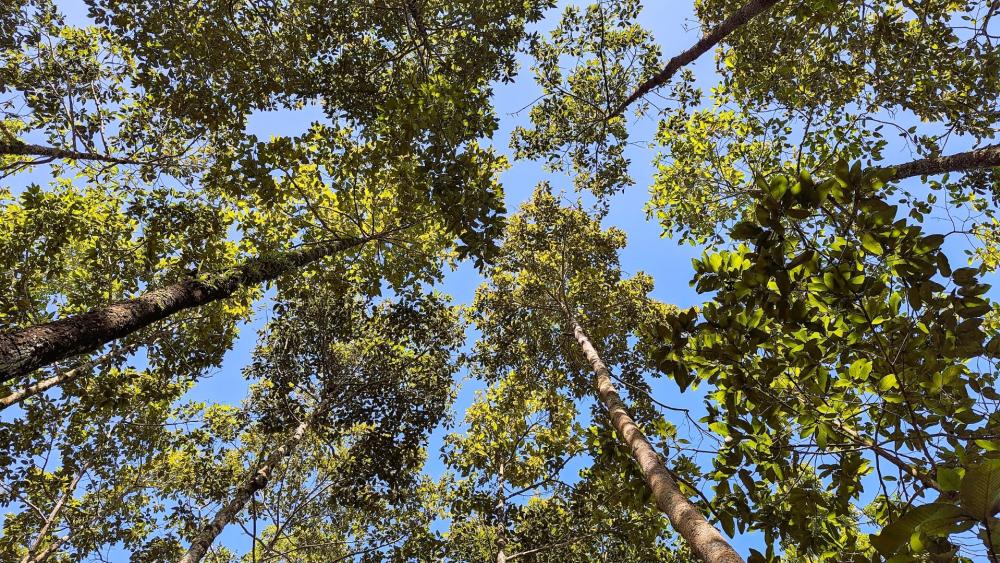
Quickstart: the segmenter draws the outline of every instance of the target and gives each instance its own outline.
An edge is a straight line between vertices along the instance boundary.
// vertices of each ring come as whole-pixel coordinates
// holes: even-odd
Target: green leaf
[[[965,267],[957,269],[952,272],[952,278],[956,284],[962,286],[976,284],[976,277],[978,273],[978,269],[969,267]]]
[[[721,421],[717,421],[709,424],[709,429],[713,432],[722,436],[730,436],[727,425]]]
[[[848,161],[841,159],[837,161],[834,167],[834,172],[836,177],[846,182],[849,180],[849,173],[850,171]]]
[[[758,225],[748,221],[742,221],[735,225],[730,232],[731,237],[736,240],[747,240],[755,238],[764,232]]]
[[[780,199],[788,191],[789,185],[788,179],[784,176],[778,176],[770,183],[769,190],[771,195],[775,200]]]
[[[722,527],[726,534],[731,538],[735,536],[735,530],[734,521],[732,516],[728,514],[723,514],[719,520]]]
[[[963,468],[955,468],[939,467],[937,473],[937,482],[942,491],[958,491],[960,486],[964,470]]]
[[[872,362],[866,359],[859,359],[851,364],[849,371],[850,378],[860,381],[866,379],[872,370]]]
[[[888,374],[880,379],[878,386],[879,391],[884,392],[890,389],[898,387],[897,379],[895,374]]]
[[[863,248],[873,255],[880,256],[882,255],[884,251],[880,243],[876,240],[868,233],[862,233],[861,237],[861,241]]]
[[[685,391],[692,382],[692,378],[689,372],[683,365],[677,364],[673,371],[673,376],[681,391]]]
[[[894,521],[884,527],[879,534],[870,536],[871,543],[882,555],[887,556],[895,552],[899,547],[908,542],[910,538],[922,525],[926,523],[933,528],[939,526],[941,522],[956,522],[964,516],[963,510],[954,504],[943,502],[936,502],[912,508]]]
[[[968,468],[961,484],[960,493],[961,504],[968,514],[982,521],[996,513],[1000,508],[1000,460],[990,459]]]
[[[982,448],[987,451],[996,451],[1000,450],[1000,446],[997,442],[990,440],[978,439],[974,442]]]
[[[938,234],[930,235],[923,238],[917,246],[918,253],[924,253],[929,252],[938,248],[942,245],[945,239],[944,235]]]
[[[722,266],[723,258],[721,254],[716,253],[708,256],[708,261],[711,272],[718,272]]]

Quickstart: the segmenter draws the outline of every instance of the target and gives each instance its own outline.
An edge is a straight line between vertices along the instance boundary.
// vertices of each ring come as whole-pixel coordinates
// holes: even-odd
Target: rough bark
[[[0,142],[0,155],[29,156],[43,157],[52,160],[58,159],[71,160],[81,160],[105,162],[115,164],[145,164],[137,160],[96,153],[71,150],[25,143],[17,141]]]
[[[890,167],[879,168],[875,170],[892,170],[891,180],[898,180],[915,176],[932,175],[986,168],[1000,167],[1000,144],[994,144],[982,148],[950,155],[926,158]]]
[[[701,512],[681,491],[667,470],[663,461],[630,416],[611,379],[609,370],[603,362],[581,326],[573,318],[567,318],[569,323],[585,357],[590,364],[596,376],[595,384],[598,396],[607,409],[612,424],[622,441],[629,447],[660,510],[667,515],[673,527],[686,541],[697,557],[707,563],[735,563],[744,561],[718,530],[709,523]]]
[[[300,423],[282,445],[272,452],[263,463],[244,480],[237,488],[231,499],[220,508],[214,516],[196,536],[184,556],[180,559],[180,563],[196,563],[201,561],[224,528],[234,520],[250,501],[255,493],[266,486],[274,470],[282,460],[292,452],[309,429],[311,418],[307,418]]]
[[[691,47],[670,59],[662,70],[638,86],[629,97],[610,113],[609,117],[619,116],[634,102],[654,89],[668,82],[675,73],[685,66],[689,64],[714,47],[734,31],[748,22],[754,17],[762,13],[777,3],[777,0],[751,0],[730,16]]]
[[[239,289],[270,281],[284,274],[333,254],[365,243],[379,236],[370,236],[316,244],[274,256],[255,259],[221,274],[215,275],[203,280],[188,280],[147,292],[139,297],[48,323],[0,334],[0,383],[4,383],[57,361],[79,354],[91,352],[103,345],[125,336],[178,312],[229,297]]]

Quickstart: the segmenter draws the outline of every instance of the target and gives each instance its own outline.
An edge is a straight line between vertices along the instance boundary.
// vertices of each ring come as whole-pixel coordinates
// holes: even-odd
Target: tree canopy
[[[1000,313],[990,283],[1000,265],[1000,8],[995,0],[866,1],[706,0],[665,8],[635,0],[474,0],[284,1],[11,0],[0,5],[0,287],[0,402],[0,559],[25,563],[48,561],[446,561],[537,562],[1000,561]]]

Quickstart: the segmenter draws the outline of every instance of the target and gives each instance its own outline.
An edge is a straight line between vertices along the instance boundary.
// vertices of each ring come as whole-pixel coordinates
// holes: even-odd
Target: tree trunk
[[[1000,167],[1000,144],[994,144],[982,148],[950,155],[926,158],[895,166],[879,168],[875,170],[889,169],[893,171],[892,180],[898,180],[914,176],[931,175],[985,168]]]
[[[147,292],[139,297],[48,323],[33,326],[0,335],[0,385],[57,361],[79,354],[91,352],[103,345],[123,337],[180,311],[227,298],[240,289],[266,282],[328,256],[375,239],[378,235],[322,243],[272,256],[254,259],[224,273],[212,276],[205,280],[188,280]]]
[[[569,316],[568,320],[583,354],[594,370],[596,377],[596,388],[599,399],[606,406],[612,424],[621,439],[630,449],[660,510],[667,515],[673,527],[686,541],[696,556],[707,563],[742,563],[742,559],[717,529],[710,525],[701,512],[681,491],[667,470],[664,463],[629,415],[610,377],[610,373],[582,328],[573,318]]]
[[[281,446],[271,453],[263,464],[255,471],[248,475],[246,479],[239,485],[232,498],[219,509],[211,520],[196,536],[184,556],[180,559],[180,563],[196,563],[201,561],[208,551],[215,540],[227,525],[231,523],[250,501],[255,493],[266,486],[274,470],[284,457],[289,455],[302,439],[309,428],[312,416],[301,422]]]
[[[692,62],[715,46],[731,33],[748,22],[754,17],[765,11],[775,4],[778,0],[752,0],[727,18],[713,30],[688,49],[670,59],[661,71],[638,86],[629,97],[610,113],[609,118],[620,115],[634,102],[654,89],[668,82],[673,75],[683,67]]]
[[[506,543],[506,530],[507,526],[506,513],[505,479],[504,472],[504,464],[500,463],[498,473],[498,481],[497,502],[495,507],[497,520],[498,536],[497,544],[498,548],[496,563],[507,563],[507,557],[505,553]]]

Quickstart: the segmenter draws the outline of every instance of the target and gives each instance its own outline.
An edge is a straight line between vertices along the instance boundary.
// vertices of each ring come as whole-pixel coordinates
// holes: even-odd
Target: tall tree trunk
[[[497,542],[498,548],[496,563],[507,563],[507,557],[505,552],[506,544],[506,531],[507,527],[506,512],[505,478],[504,473],[504,465],[502,462],[499,467],[498,476],[498,485],[496,511],[498,538]]]
[[[230,500],[221,507],[211,520],[196,536],[184,556],[180,559],[180,563],[195,563],[200,562],[223,529],[235,519],[251,500],[254,494],[266,486],[274,470],[282,460],[292,452],[301,441],[310,426],[313,416],[310,415],[298,425],[284,443],[270,454],[262,465],[248,475],[238,487]]]
[[[596,376],[596,388],[599,399],[606,407],[612,424],[622,441],[629,447],[660,510],[667,515],[673,527],[686,541],[696,556],[707,563],[743,563],[742,559],[717,529],[710,525],[702,513],[681,491],[667,470],[663,461],[631,418],[610,377],[610,373],[579,323],[567,312],[567,320],[580,347]]]
[[[630,96],[609,114],[609,118],[620,115],[634,102],[654,89],[666,83],[676,72],[714,47],[734,31],[748,22],[754,17],[765,11],[775,4],[778,0],[751,0],[727,18],[714,29],[703,37],[691,47],[670,59],[662,70],[638,86]]]
[[[48,323],[33,326],[0,335],[0,383],[4,383],[57,361],[79,354],[91,352],[103,345],[123,337],[180,311],[227,298],[240,289],[273,280],[282,275],[341,251],[358,246],[384,235],[374,235],[322,243],[272,256],[253,259],[224,273],[212,276],[204,280],[187,280],[148,292],[139,297]]]

